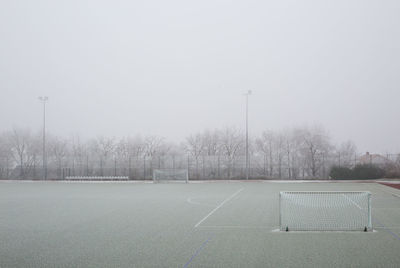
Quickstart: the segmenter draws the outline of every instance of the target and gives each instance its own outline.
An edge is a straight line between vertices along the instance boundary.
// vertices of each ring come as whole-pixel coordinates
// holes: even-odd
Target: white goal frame
[[[152,173],[153,181],[154,183],[165,182],[183,182],[188,183],[189,179],[188,169],[153,169],[153,175]],[[176,177],[179,175],[181,175],[183,179],[179,178]],[[160,178],[161,176],[165,176],[165,178]]]
[[[281,231],[372,231],[371,198],[371,193],[367,191],[284,191],[279,193],[279,223]]]

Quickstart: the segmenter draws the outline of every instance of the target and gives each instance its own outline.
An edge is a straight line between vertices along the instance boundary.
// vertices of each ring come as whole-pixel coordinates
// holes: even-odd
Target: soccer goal
[[[371,206],[371,192],[325,191],[305,191],[299,192],[291,191],[289,192],[280,192],[279,196],[280,218],[280,231],[324,231],[368,231],[372,230]]]
[[[154,169],[153,172],[153,182],[157,183],[158,182],[183,182],[188,183],[189,178],[188,177],[188,170],[186,169]]]

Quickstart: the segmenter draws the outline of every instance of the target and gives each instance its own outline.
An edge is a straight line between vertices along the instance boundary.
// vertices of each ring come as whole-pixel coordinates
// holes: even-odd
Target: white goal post
[[[280,227],[280,231],[372,231],[371,203],[371,192],[329,191],[287,191],[279,193]]]
[[[153,172],[153,182],[157,183],[158,182],[168,182],[175,181],[188,183],[189,178],[188,177],[188,170],[186,169],[154,169]]]

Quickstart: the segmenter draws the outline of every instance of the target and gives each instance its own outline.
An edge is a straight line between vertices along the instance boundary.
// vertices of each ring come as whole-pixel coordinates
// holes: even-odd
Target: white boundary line
[[[231,229],[273,229],[278,227],[276,226],[251,226],[227,225],[201,225],[203,226],[198,226],[198,228],[214,228]]]
[[[87,184],[91,183],[96,184],[111,183],[116,184],[114,183],[123,184],[154,184],[153,181],[145,180],[102,180],[51,180],[4,180],[0,180],[0,183],[59,183],[64,184],[62,183],[69,184]]]
[[[361,210],[365,210],[361,207],[355,202],[350,198],[348,197],[344,194],[342,194],[343,196],[344,197],[349,201],[355,205],[355,206]]]
[[[353,230],[323,230],[315,231],[305,230],[288,232],[284,232],[279,229],[275,229],[271,231],[272,233],[289,234],[303,234],[308,233],[306,234],[313,233],[343,233],[341,234],[355,233],[359,234],[360,232],[361,231]],[[378,231],[374,229],[369,232],[364,232],[365,234],[370,233],[374,233],[378,232]]]
[[[399,198],[400,198],[400,194],[399,196],[397,193],[392,192],[392,189],[396,189],[397,191],[397,189],[392,187],[390,188],[388,187],[391,187],[390,186],[379,184],[382,187],[380,187],[381,189],[380,190],[386,193],[390,194]],[[389,189],[390,189],[391,190],[387,190]],[[384,186],[386,187],[383,187]]]
[[[220,208],[227,202],[237,195],[238,194],[243,190],[245,189],[243,188],[242,188],[227,198],[220,204],[209,213],[197,223],[194,227],[195,228],[196,228],[204,221],[216,211]]]

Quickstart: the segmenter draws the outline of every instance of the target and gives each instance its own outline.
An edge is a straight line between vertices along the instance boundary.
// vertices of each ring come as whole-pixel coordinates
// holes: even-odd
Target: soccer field
[[[234,182],[174,183],[160,184],[128,182],[0,182],[0,267],[237,267],[400,267],[400,190],[375,183],[328,183],[306,182],[302,183],[250,182]],[[279,225],[279,191],[368,191],[372,193],[372,216],[373,232],[278,232]]]

